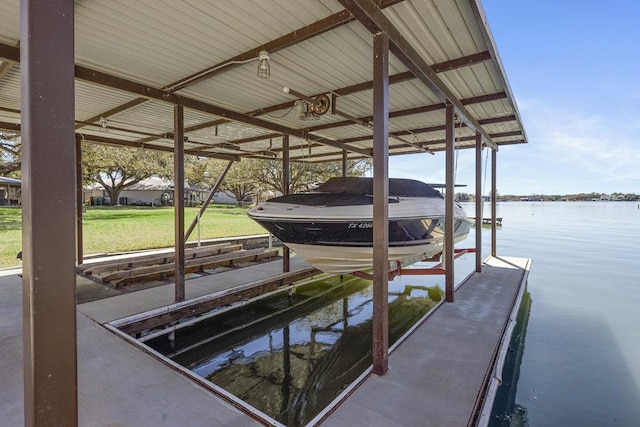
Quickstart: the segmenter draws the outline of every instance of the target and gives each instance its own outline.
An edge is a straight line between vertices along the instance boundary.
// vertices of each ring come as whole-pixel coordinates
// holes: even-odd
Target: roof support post
[[[446,155],[446,182],[445,205],[445,238],[443,252],[443,256],[445,268],[445,298],[447,302],[454,302],[454,240],[453,236],[454,228],[454,167],[455,145],[455,108],[453,104],[446,104],[446,111],[445,147]]]
[[[185,194],[184,183],[185,179],[184,172],[184,106],[177,103],[174,107],[174,186],[175,252],[174,263],[175,271],[174,275],[175,283],[175,302],[180,302],[185,300],[185,260],[184,217],[184,198]]]
[[[475,272],[482,272],[482,231],[483,211],[482,184],[481,180],[482,174],[482,135],[478,132],[476,132],[475,157],[475,198],[476,202],[475,207],[475,258]]]
[[[78,265],[83,263],[83,209],[84,204],[83,181],[82,154],[82,136],[76,133],[75,138],[76,170],[76,247],[76,264]]]
[[[348,154],[347,150],[343,150],[342,153],[342,176],[344,177],[348,176]]]
[[[284,133],[282,137],[283,159],[283,184],[282,182],[283,195],[288,195],[290,191],[290,162],[289,135]],[[289,248],[285,245],[283,245],[283,272],[290,272],[290,252]]]
[[[67,425],[74,426],[78,424],[77,367],[75,236],[76,232],[76,166],[74,137],[74,0],[47,2],[36,0],[22,0],[20,4],[21,54],[21,84],[23,227],[23,339],[24,381],[24,426]]]
[[[224,179],[234,162],[234,160],[230,160],[224,170],[219,177],[215,184],[212,188],[207,198],[201,207],[198,213],[185,233],[184,240],[186,242],[198,223],[199,218],[201,218],[212,199],[214,195],[218,190]]]
[[[492,156],[492,164],[491,175],[492,179],[491,186],[492,184],[491,195],[491,256],[496,258],[497,254],[497,246],[496,241],[497,233],[496,234],[497,227],[496,227],[497,209],[497,150],[493,149],[491,152]]]
[[[374,59],[373,68],[373,172],[373,325],[373,372],[379,375],[385,374],[388,370],[388,285],[389,259],[388,254],[389,236],[388,213],[388,128],[389,94],[388,60],[389,56],[389,39],[385,33],[380,32],[373,35],[373,55]]]

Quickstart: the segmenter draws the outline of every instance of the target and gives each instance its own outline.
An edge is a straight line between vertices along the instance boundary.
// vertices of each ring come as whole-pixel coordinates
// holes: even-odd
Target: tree
[[[251,175],[247,175],[247,170],[246,163],[250,163],[247,161],[241,161],[233,164],[231,168],[228,172],[223,183],[222,182],[221,190],[234,197],[240,205],[249,200],[257,194],[258,187],[253,179]]]
[[[455,196],[455,200],[461,202],[468,202],[473,200],[473,196],[467,193],[462,192],[460,193],[456,193]]]
[[[0,131],[0,176],[11,175],[18,175],[18,173],[21,169],[21,143],[19,135],[7,132]]]
[[[342,175],[342,162],[311,163],[293,162],[290,165],[290,181],[289,192],[292,193],[309,191],[313,189],[330,178]],[[250,174],[258,185],[264,190],[271,190],[277,192],[282,192],[283,172],[282,160],[258,160],[252,165]],[[367,160],[358,160],[354,161],[348,161],[347,170],[349,176],[361,176],[371,169],[371,163]]]
[[[283,170],[282,160],[275,159],[271,160],[244,159],[233,164],[221,186],[220,190],[236,198],[239,204],[251,197],[261,194],[265,191],[282,192]],[[291,162],[290,167],[290,184],[289,193],[310,191],[329,178],[342,175],[342,162],[322,163],[312,163]],[[192,156],[186,160],[185,175],[190,184],[198,186],[203,185],[211,187],[217,180],[227,163],[226,161],[214,159],[198,159]],[[369,160],[360,160],[358,161],[349,161],[347,169],[350,176],[363,176],[371,167]]]
[[[86,183],[98,182],[109,195],[112,204],[117,204],[121,191],[155,174],[162,176],[172,176],[172,158],[169,154],[153,150],[133,148],[126,148],[83,143],[82,150],[83,178]]]
[[[212,158],[203,158],[187,155],[185,158],[185,178],[188,183],[193,186],[203,188],[212,188],[215,184],[224,170],[229,161]]]

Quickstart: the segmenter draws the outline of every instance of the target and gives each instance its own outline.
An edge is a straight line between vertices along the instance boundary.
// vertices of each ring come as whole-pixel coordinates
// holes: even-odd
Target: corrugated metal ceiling
[[[165,91],[180,84],[174,93],[243,115],[248,119],[233,121],[189,108],[185,109],[186,148],[207,155],[228,154],[258,157],[281,155],[281,132],[255,126],[252,117],[293,130],[291,144],[294,159],[305,161],[333,161],[342,159],[342,148],[372,149],[372,129],[366,123],[372,115],[372,90],[364,84],[372,80],[372,34],[336,1],[298,0],[213,2],[201,1],[174,1],[76,0],[75,23],[77,65]],[[377,0],[385,16],[430,67],[493,142],[499,145],[527,142],[522,121],[485,21],[481,5],[477,0]],[[144,143],[147,147],[172,145],[173,111],[171,103],[144,99],[121,88],[80,80],[76,85],[76,117],[79,131],[90,141]],[[409,73],[402,61],[391,54],[389,72],[392,83],[389,90],[390,155],[444,149],[444,106],[440,97]],[[0,0],[0,127],[10,128],[19,122],[19,64],[14,56],[19,42],[19,0]],[[309,97],[321,94],[335,97],[337,114],[328,113],[303,121],[294,105],[297,92]],[[270,51],[271,79],[261,79],[256,76],[258,51],[265,49]],[[475,131],[458,123],[456,135],[459,146],[473,146]],[[357,150],[348,157],[361,159],[367,151]],[[312,141],[318,137],[331,141],[331,146]],[[294,90],[285,94],[285,86]],[[241,64],[228,61],[249,61]]]

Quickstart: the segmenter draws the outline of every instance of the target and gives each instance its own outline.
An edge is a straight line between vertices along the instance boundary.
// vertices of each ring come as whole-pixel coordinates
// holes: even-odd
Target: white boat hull
[[[266,202],[249,211],[249,215],[310,264],[322,271],[339,274],[372,269],[373,265],[373,210],[372,197],[365,194],[320,193],[283,196]],[[421,196],[390,196],[388,205],[389,229],[389,262],[400,261],[410,258],[416,260],[429,258],[441,252],[444,244],[445,214],[444,201],[441,196],[419,197]],[[464,240],[468,234],[471,223],[460,206],[454,206],[454,242]]]

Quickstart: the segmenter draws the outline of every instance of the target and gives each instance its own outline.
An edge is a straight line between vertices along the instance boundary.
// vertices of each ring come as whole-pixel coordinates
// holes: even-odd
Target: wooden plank
[[[118,328],[125,333],[132,335],[150,329],[165,325],[184,318],[204,313],[213,309],[272,291],[280,287],[286,286],[320,273],[319,271],[314,268],[309,266],[301,269],[264,278],[253,281],[241,286],[237,286],[217,293],[206,301],[201,301],[197,305],[189,304],[164,313],[146,318],[136,322],[118,326]]]
[[[84,264],[77,267],[78,272],[86,275],[90,275],[110,271],[124,270],[147,265],[162,264],[173,262],[174,258],[174,251],[158,254],[148,254],[131,257],[117,261]],[[213,245],[202,247],[186,249],[186,259],[193,259],[201,257],[236,251],[243,247],[240,245],[232,245],[225,243],[223,244]]]
[[[143,266],[125,270],[117,271],[102,278],[103,281],[108,282],[119,279],[136,275],[152,274],[159,272],[163,272],[174,267],[173,262],[169,262],[159,265]],[[204,263],[229,260],[247,254],[247,252],[254,253],[258,253],[264,251],[264,249],[258,249],[247,251],[240,249],[227,253],[209,256],[189,260],[187,265],[189,266],[195,263]]]
[[[245,249],[255,249],[261,247],[267,247],[269,244],[269,234],[238,236],[226,238],[220,238],[204,240],[200,242],[201,246],[195,247],[199,243],[195,241],[190,241],[185,244],[187,253],[191,251],[206,251],[207,248],[212,248],[227,245],[240,245]],[[76,270],[80,274],[92,274],[86,271],[94,268],[99,265],[101,266],[110,263],[119,264],[124,263],[128,260],[144,259],[156,256],[163,257],[167,254],[173,254],[173,249],[168,248],[165,253],[158,253],[158,250],[153,253],[145,252],[137,254],[128,254],[125,259],[111,260],[106,260],[98,262],[89,262],[78,265]],[[274,236],[271,241],[271,246],[282,246],[282,243],[277,239]],[[102,254],[103,257],[109,254]],[[102,270],[106,272],[111,270]]]
[[[277,250],[267,251],[261,248],[252,250],[240,250],[225,254],[214,256],[188,260],[185,264],[186,271],[190,272],[199,271],[224,264],[227,265],[240,262],[246,262],[259,259],[272,257],[277,255]],[[161,273],[162,275],[170,276],[174,266],[173,262],[156,266],[144,267],[116,272],[103,277],[103,282],[116,282],[119,284],[123,283],[123,279],[134,278],[139,279],[143,277]]]

